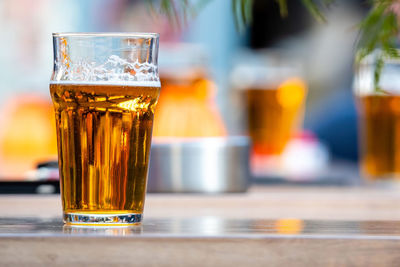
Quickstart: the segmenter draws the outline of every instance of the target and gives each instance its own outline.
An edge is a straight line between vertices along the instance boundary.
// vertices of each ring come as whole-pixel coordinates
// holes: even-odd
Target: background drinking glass
[[[295,60],[283,57],[282,53],[269,51],[265,53],[245,55],[247,64],[242,63],[237,66],[232,73],[232,79],[234,87],[240,90],[246,106],[248,132],[253,142],[252,155],[252,166],[253,170],[263,166],[257,166],[268,164],[274,159],[281,155],[293,134],[301,130],[302,126],[305,100],[307,91],[307,87],[305,81],[301,78],[301,74]]]
[[[158,43],[158,34],[53,34],[54,52],[54,71],[51,79],[50,90],[55,109],[59,160],[61,193],[64,215],[64,221],[68,224],[104,224],[121,225],[141,223],[147,180],[148,164],[154,111],[160,88],[157,65]]]
[[[359,121],[359,131],[360,167],[363,175],[370,179],[387,179],[400,177],[400,60],[384,60],[386,61],[381,73],[378,86],[375,86],[374,81],[376,57],[380,51],[376,51],[374,54],[364,60],[357,68],[354,83],[354,90],[357,104]]]
[[[202,46],[194,44],[176,43],[162,43],[160,51],[160,77],[163,88],[156,108],[157,112],[154,125],[154,137],[182,138],[205,137],[223,137],[227,135],[224,123],[215,102],[215,97],[217,89],[215,83],[210,76],[208,61],[208,55]]]

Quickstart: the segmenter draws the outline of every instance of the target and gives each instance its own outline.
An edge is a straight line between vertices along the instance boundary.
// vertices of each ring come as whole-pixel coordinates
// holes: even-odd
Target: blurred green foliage
[[[355,62],[359,64],[364,58],[378,50],[376,54],[374,79],[375,87],[379,91],[379,84],[380,74],[384,66],[384,59],[400,58],[397,48],[399,30],[400,4],[400,0],[368,0],[371,7],[370,11],[358,25],[359,32]],[[196,15],[205,6],[211,1],[218,1],[216,0],[200,0],[196,1],[184,0],[147,0],[154,11],[167,16],[172,26],[182,28],[187,22],[189,18]],[[239,31],[243,31],[252,21],[252,9],[254,0],[231,0],[233,13],[236,27]],[[336,0],[300,0],[318,22],[323,23],[327,21],[323,10],[327,9]],[[281,17],[288,17],[287,0],[263,0],[266,1],[274,1],[279,5]]]

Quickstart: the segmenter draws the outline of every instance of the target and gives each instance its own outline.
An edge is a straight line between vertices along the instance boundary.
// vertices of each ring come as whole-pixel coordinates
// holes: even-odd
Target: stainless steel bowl
[[[148,186],[148,192],[185,192],[208,193],[239,192],[243,192],[247,190],[249,178],[249,149],[250,145],[249,138],[244,136],[234,136],[230,137],[183,139],[164,139],[154,138],[151,150],[151,155]]]

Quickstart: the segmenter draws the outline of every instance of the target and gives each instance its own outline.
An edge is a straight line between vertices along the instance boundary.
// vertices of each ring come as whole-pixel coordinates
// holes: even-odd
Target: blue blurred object
[[[325,98],[315,107],[307,113],[311,115],[305,120],[305,128],[314,132],[323,143],[327,145],[333,159],[337,159],[357,161],[358,157],[358,152],[357,117],[355,103],[352,91],[348,89],[347,90],[339,89],[333,91],[330,96]]]

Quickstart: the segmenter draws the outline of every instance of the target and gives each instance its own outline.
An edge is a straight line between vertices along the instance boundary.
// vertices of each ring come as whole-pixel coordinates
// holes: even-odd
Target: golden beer
[[[160,90],[157,59],[159,34],[154,33],[53,33],[54,62],[50,85],[50,90],[55,110],[59,161],[61,198],[63,207],[63,218],[65,223],[71,225],[116,226],[127,226],[142,223],[145,196],[154,111]]]
[[[54,82],[49,85],[55,109],[59,159],[61,195],[64,214],[142,214],[143,210],[147,177],[154,111],[157,101],[160,88],[146,82],[135,84],[129,83],[123,84],[79,83],[58,83]]]
[[[394,174],[400,175],[400,95],[383,95],[373,94],[358,96],[357,98],[359,114],[361,145],[360,144],[361,154],[361,168],[363,173],[371,179],[392,178]]]
[[[246,89],[248,124],[249,133],[252,139],[253,145],[253,153],[260,155],[279,155],[284,149],[294,131],[301,127],[302,118],[304,110],[304,102],[306,94],[306,85],[301,79],[295,78],[291,78],[282,83],[278,88],[257,88],[255,87]]]

